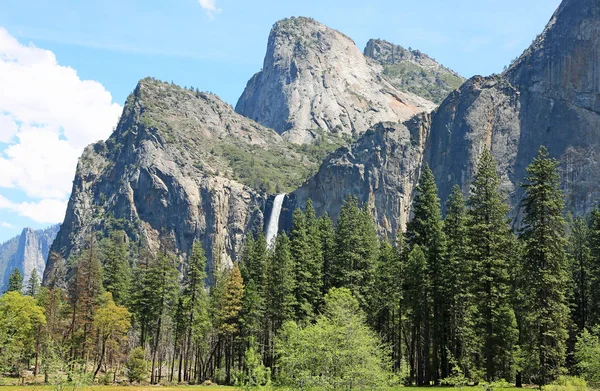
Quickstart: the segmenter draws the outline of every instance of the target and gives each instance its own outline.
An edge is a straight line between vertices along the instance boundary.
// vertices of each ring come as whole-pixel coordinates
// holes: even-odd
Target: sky
[[[542,30],[561,0],[374,0],[306,0],[300,1],[268,0],[52,0],[0,0],[0,243],[20,233],[24,227],[41,228],[63,220],[78,158],[86,145],[108,137],[116,124],[126,98],[139,79],[149,76],[215,93],[234,106],[251,76],[261,69],[269,32],[275,21],[291,16],[309,16],[350,36],[361,50],[370,38],[379,38],[424,52],[465,77],[498,73],[524,50]]]

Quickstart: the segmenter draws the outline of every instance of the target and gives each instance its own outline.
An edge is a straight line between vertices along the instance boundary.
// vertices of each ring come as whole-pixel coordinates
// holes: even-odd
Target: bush
[[[127,375],[131,383],[132,382],[139,382],[143,381],[147,378],[148,370],[148,363],[145,358],[145,352],[143,348],[137,346],[129,355],[126,364]]]
[[[587,382],[600,383],[600,340],[598,337],[599,329],[594,334],[585,329],[577,338],[575,347],[574,356],[576,362],[576,366],[580,374]]]
[[[324,315],[318,317],[316,323],[301,327],[292,322],[286,323],[276,344],[276,350],[279,356],[280,372],[277,379],[282,385],[297,389],[343,389],[347,390],[358,389],[380,389],[389,387],[394,381],[390,369],[389,353],[386,346],[382,345],[375,333],[366,326],[365,318],[350,290],[343,288],[339,289],[333,288],[325,297]]]
[[[569,376],[561,376],[552,383],[543,387],[543,391],[587,391],[587,384],[585,380],[581,378],[577,377]]]

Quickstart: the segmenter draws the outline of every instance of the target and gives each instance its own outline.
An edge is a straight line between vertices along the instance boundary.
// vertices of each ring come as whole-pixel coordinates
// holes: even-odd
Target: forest
[[[488,151],[482,154],[467,198],[457,185],[442,209],[432,171],[427,166],[423,168],[412,207],[413,215],[404,232],[393,243],[379,237],[371,211],[354,197],[348,197],[335,224],[329,216],[316,216],[311,202],[294,212],[292,230],[281,233],[269,244],[261,231],[247,236],[240,261],[229,267],[218,260],[209,268],[200,242],[195,243],[187,259],[176,253],[166,237],[156,254],[128,238],[124,232],[90,233],[85,250],[65,261],[64,278],[49,276],[42,287],[36,274],[24,282],[17,268],[11,275],[8,290],[0,298],[0,370],[4,375],[54,384],[78,381],[103,383],[198,384],[216,383],[247,388],[277,386],[298,389],[381,389],[401,385],[469,385],[486,384],[543,385],[582,381],[600,385],[600,207],[587,216],[574,217],[565,211],[558,163],[543,146],[528,168],[517,220],[509,219],[509,209],[495,161]]]

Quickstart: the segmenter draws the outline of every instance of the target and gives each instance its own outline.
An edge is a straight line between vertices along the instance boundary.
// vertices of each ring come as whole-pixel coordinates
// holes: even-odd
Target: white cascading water
[[[277,236],[279,224],[279,219],[283,203],[284,198],[286,194],[277,194],[274,200],[269,222],[267,227],[266,234],[265,238],[269,249],[272,249],[274,246],[276,236]]]

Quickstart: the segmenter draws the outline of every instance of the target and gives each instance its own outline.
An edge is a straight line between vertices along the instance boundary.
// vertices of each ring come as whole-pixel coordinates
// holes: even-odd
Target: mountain
[[[419,96],[398,90],[384,78],[382,65],[365,57],[350,38],[309,18],[300,17],[281,20],[275,24],[270,34],[262,70],[251,78],[236,106],[237,112],[265,126],[273,129],[295,143],[310,143],[324,136],[345,134],[357,137],[378,122],[389,121],[396,122],[408,119],[415,114],[433,109],[435,104]]]
[[[19,243],[20,234],[16,236],[1,244],[0,245],[0,281],[4,281],[4,277],[9,262],[12,256],[16,253]],[[0,282],[0,287],[2,284]]]
[[[406,49],[401,46],[379,39],[372,39],[367,42],[364,51],[364,55],[373,59],[383,66],[383,77],[399,90],[417,95],[439,104],[454,90],[461,86],[465,80],[462,76],[440,64],[430,57],[418,50]]]
[[[413,191],[418,181],[429,125],[430,115],[423,114],[406,121],[402,124],[388,122],[375,125],[356,142],[329,155],[320,168],[317,174],[290,195],[284,206],[284,225],[291,220],[291,213],[295,208],[304,206],[310,197],[317,213],[321,215],[327,212],[335,221],[343,203],[350,195],[356,196],[361,204],[366,204],[378,223],[379,234],[394,240],[398,231],[404,227],[408,219]]]
[[[186,89],[149,78],[141,81],[127,100],[119,124],[108,140],[88,146],[79,161],[65,219],[51,250],[62,256],[61,262],[82,249],[90,231],[104,233],[117,229],[124,230],[131,239],[144,243],[155,252],[163,242],[177,249],[183,257],[188,252],[194,240],[202,241],[210,263],[214,257],[230,264],[236,258],[246,232],[256,226],[262,226],[265,193],[292,189],[303,182],[318,165],[275,132],[235,113],[231,107],[213,95]],[[51,259],[48,264],[46,278],[61,266]]]
[[[32,270],[36,269],[41,279],[45,269],[50,247],[56,236],[59,229],[59,225],[55,225],[42,230],[34,230],[30,228],[25,228],[21,234],[0,245],[0,276],[1,286],[5,286],[8,281],[8,278],[15,268],[18,268],[24,276],[24,283],[29,280]]]
[[[500,168],[503,188],[513,206],[512,215],[519,222],[520,182],[541,144],[560,160],[568,210],[581,215],[600,203],[600,55],[600,4],[595,0],[564,0],[543,32],[515,63],[501,75],[473,77],[448,95],[434,111],[426,112],[436,105],[408,92],[401,92],[388,81],[383,64],[397,65],[398,47],[372,40],[364,56],[349,38],[308,18],[293,18],[278,22],[271,32],[263,69],[250,80],[235,110],[215,96],[144,78],[127,100],[119,125],[107,141],[88,146],[80,159],[65,220],[51,249],[66,259],[83,248],[88,231],[103,233],[123,228],[130,238],[156,251],[164,242],[177,249],[183,260],[194,240],[201,240],[211,264],[236,260],[246,234],[265,227],[265,216],[279,215],[279,228],[289,228],[292,211],[311,198],[319,215],[327,212],[335,219],[346,196],[355,195],[374,213],[380,234],[393,239],[408,221],[414,189],[425,162],[433,169],[443,204],[455,183],[467,194],[476,164],[483,150],[490,149]],[[439,73],[447,71],[411,50],[401,59]],[[53,258],[48,264],[45,279],[58,266]],[[275,193],[289,193],[282,202],[273,202]]]
[[[501,75],[473,78],[449,96],[433,115],[427,158],[437,178],[441,198],[445,199],[456,182],[467,194],[477,160],[484,149],[489,149],[497,160],[503,177],[503,186],[513,206],[512,215],[518,217],[522,191],[519,186],[525,174],[525,170],[541,145],[545,145],[553,156],[560,160],[563,187],[567,200],[567,208],[575,214],[587,213],[600,202],[600,24],[600,3],[596,0],[564,0],[551,19],[544,31],[512,66]]]

